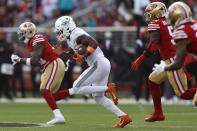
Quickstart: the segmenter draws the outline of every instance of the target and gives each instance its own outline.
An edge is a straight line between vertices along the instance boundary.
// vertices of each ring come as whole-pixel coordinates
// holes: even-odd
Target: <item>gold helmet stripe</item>
[[[182,8],[183,8],[185,13],[187,16],[188,17],[190,17],[190,15],[188,11],[187,12],[188,9],[185,5],[185,3],[184,5],[181,1],[180,4]]]

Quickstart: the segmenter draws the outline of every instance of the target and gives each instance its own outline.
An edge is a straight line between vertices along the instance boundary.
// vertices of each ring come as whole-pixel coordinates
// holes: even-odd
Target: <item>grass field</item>
[[[111,127],[119,121],[119,120],[116,116],[109,112],[99,105],[93,104],[58,104],[63,113],[67,121],[66,124],[62,124],[49,127],[36,127],[10,128],[0,127],[0,131],[113,131],[157,131],[197,131],[197,110],[193,106],[175,105],[166,105],[162,108],[164,108],[164,112],[166,116],[166,120],[162,122],[147,123],[144,120],[145,117],[149,116],[152,110],[152,105],[144,105],[140,104],[132,105],[119,105],[119,107],[131,116],[133,120],[133,122],[125,127],[126,128],[117,129]],[[35,104],[13,103],[0,103],[0,122],[16,122],[39,123],[44,123],[49,120],[53,117],[53,115],[49,108],[46,104]]]

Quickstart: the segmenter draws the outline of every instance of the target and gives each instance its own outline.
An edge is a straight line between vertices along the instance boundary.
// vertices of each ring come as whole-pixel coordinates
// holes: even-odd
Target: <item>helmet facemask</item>
[[[24,41],[26,37],[26,32],[25,31],[21,31],[19,28],[17,32],[18,39]]]
[[[18,37],[19,40],[23,40],[25,43],[30,39],[37,33],[37,29],[35,25],[33,23],[29,22],[24,22],[26,23],[21,24],[18,29],[17,33]]]
[[[154,2],[150,4],[146,7],[144,17],[145,15],[145,19],[147,23],[151,22],[152,20],[156,20],[160,18],[165,17],[167,11],[165,5],[163,3],[159,2]]]
[[[64,39],[63,30],[61,29],[56,29],[55,34],[56,32],[56,38],[61,41],[66,40]]]
[[[63,16],[61,17],[56,21],[55,26],[55,30],[57,39],[61,41],[69,39],[71,33],[76,27],[76,26],[72,18],[73,17],[67,16]]]
[[[151,20],[151,13],[149,12],[147,12],[144,14],[146,23],[149,24]]]

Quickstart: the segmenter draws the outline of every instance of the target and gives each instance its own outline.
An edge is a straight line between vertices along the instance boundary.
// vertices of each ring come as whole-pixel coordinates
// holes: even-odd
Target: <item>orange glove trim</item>
[[[76,57],[73,57],[73,60],[78,61],[84,61],[83,56],[77,53],[75,53],[76,55]]]

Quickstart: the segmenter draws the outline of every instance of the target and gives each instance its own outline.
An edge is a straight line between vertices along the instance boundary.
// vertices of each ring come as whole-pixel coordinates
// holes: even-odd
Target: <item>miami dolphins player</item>
[[[109,74],[111,69],[111,65],[109,61],[104,55],[102,51],[98,46],[98,45],[97,41],[93,38],[81,28],[76,27],[76,25],[71,16],[62,16],[56,20],[55,27],[56,36],[58,40],[66,42],[69,47],[70,52],[76,54],[76,57],[72,58],[78,61],[86,61],[89,66],[78,78],[74,83],[72,88],[68,89],[67,96],[75,94],[89,94],[91,93],[96,103],[100,104],[108,110],[115,114],[120,118],[120,122],[116,123],[118,124],[114,126],[116,128],[123,127],[132,121],[130,117],[118,108],[116,105],[118,101],[116,94],[115,85],[113,84],[108,84],[108,86],[107,86]],[[61,48],[57,48],[53,51],[57,54],[63,56],[68,57],[68,53],[60,49]],[[113,100],[113,102],[104,95],[105,93],[109,93]]]

